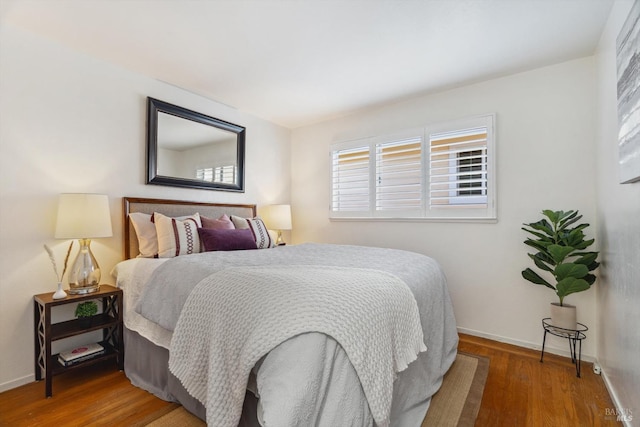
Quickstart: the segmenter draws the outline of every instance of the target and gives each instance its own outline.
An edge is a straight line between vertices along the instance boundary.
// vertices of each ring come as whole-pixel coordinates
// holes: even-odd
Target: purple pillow
[[[205,251],[225,251],[240,250],[257,249],[256,241],[250,229],[214,229],[198,228],[199,236]]]
[[[230,218],[226,214],[217,219],[212,219],[204,216],[200,216],[202,227],[208,229],[235,229],[234,225]]]

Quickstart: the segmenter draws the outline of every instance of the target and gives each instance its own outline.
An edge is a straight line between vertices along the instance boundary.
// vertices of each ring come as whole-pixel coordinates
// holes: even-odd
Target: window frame
[[[375,220],[404,221],[473,222],[497,222],[496,165],[496,144],[495,113],[429,124],[423,127],[409,129],[389,134],[333,143],[330,147],[330,191],[329,220],[356,220],[360,221]],[[486,165],[486,207],[466,206],[456,205],[430,206],[430,188],[431,135],[485,127],[487,132],[486,143],[486,162],[480,164]],[[378,156],[378,147],[384,144],[417,136],[421,136],[421,205],[419,209],[405,209],[377,210],[378,174],[376,168],[376,160]],[[334,153],[359,147],[369,147],[369,210],[348,211],[334,210]],[[473,191],[473,187],[459,187],[453,191]],[[472,167],[472,165],[457,165],[458,170],[464,167]]]

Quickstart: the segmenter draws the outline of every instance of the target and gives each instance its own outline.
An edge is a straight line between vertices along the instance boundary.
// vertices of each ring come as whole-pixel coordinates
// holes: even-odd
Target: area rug
[[[489,358],[459,352],[454,363],[445,376],[441,388],[433,398],[429,409],[421,427],[473,427],[480,407],[489,367]],[[154,421],[148,424],[147,427],[169,427],[173,426],[188,427],[196,427],[205,426],[205,422],[187,412],[182,406],[160,416]]]
[[[444,377],[442,386],[434,396],[429,409],[421,427],[473,427],[478,414],[489,369],[489,359],[485,357],[459,352],[452,366]]]
[[[206,423],[190,413],[181,406],[146,425],[149,427],[197,427],[206,426]]]

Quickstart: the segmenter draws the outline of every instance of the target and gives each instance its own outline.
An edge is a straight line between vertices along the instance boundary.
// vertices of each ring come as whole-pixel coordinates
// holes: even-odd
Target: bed
[[[210,425],[275,426],[420,426],[435,392],[455,358],[458,341],[454,316],[444,277],[436,261],[419,254],[397,250],[340,245],[308,244],[273,247],[266,232],[262,239],[264,249],[235,251],[220,250],[163,258],[138,257],[146,251],[143,231],[133,225],[143,215],[172,219],[177,242],[182,238],[174,225],[195,214],[208,219],[245,219],[259,248],[262,230],[254,229],[255,205],[200,203],[158,199],[123,198],[125,260],[114,268],[118,286],[124,290],[125,351],[125,372],[131,382],[165,400],[176,401]],[[157,221],[160,242],[164,238]],[[203,248],[208,235],[201,234]]]

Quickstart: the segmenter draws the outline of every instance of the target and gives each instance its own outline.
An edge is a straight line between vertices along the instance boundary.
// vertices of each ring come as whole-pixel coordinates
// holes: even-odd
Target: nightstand
[[[90,294],[70,295],[63,299],[53,300],[53,292],[34,295],[34,327],[35,349],[35,375],[37,382],[45,378],[45,397],[52,397],[52,380],[54,376],[73,369],[109,359],[115,359],[120,370],[124,370],[123,313],[123,294],[122,290],[109,285],[101,285],[99,291]],[[102,329],[103,333],[101,344],[105,349],[105,353],[90,359],[66,367],[59,363],[57,355],[51,355],[51,345],[53,341],[82,334]],[[51,307],[69,304],[75,304],[89,300],[102,300],[102,313],[92,316],[89,324],[77,319],[51,324]]]

